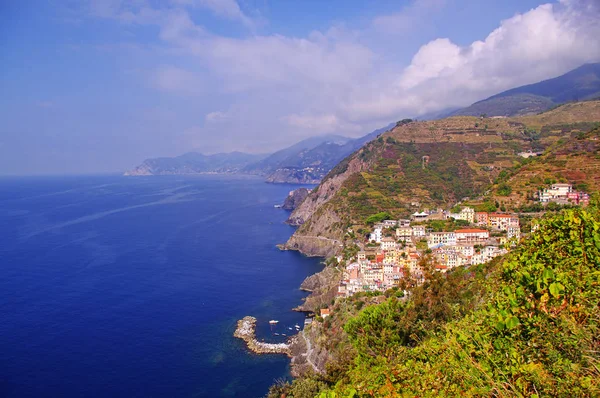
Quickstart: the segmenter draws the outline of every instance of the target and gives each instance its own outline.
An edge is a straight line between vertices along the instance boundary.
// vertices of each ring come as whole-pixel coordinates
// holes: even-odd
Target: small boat
[[[279,333],[274,333],[274,335],[279,335]]]
[[[274,208],[282,208],[282,205],[274,205]]]
[[[283,336],[287,336],[287,335],[282,333],[281,335]]]
[[[280,321],[276,320],[271,320],[270,319],[269,324],[273,325],[278,323]]]
[[[295,326],[295,328],[300,329],[300,327],[297,323]]]
[[[288,327],[289,330],[293,330],[292,327]]]

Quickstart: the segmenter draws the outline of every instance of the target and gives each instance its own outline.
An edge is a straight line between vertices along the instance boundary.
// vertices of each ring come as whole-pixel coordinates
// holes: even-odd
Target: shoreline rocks
[[[246,344],[249,350],[257,354],[284,354],[292,358],[292,352],[291,347],[297,337],[295,336],[288,339],[288,343],[271,343],[259,342],[256,338],[256,318],[251,316],[246,316],[237,322],[237,327],[234,333],[234,337],[242,339]]]

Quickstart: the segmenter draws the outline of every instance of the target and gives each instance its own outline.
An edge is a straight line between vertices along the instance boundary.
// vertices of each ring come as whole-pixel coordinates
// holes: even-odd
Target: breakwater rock
[[[258,354],[284,354],[291,357],[292,355],[291,345],[293,344],[296,337],[289,338],[287,343],[267,343],[258,341],[255,334],[256,328],[256,318],[249,316],[247,316],[238,321],[234,336],[245,341],[249,350]]]

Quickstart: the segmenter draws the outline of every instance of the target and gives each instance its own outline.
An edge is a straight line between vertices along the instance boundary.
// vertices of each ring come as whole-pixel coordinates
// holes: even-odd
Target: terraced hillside
[[[574,131],[558,141],[541,156],[521,163],[511,169],[507,169],[497,180],[489,196],[489,201],[503,204],[509,210],[518,210],[520,206],[531,204],[531,199],[537,190],[547,187],[549,182],[570,182],[576,190],[581,190],[589,193],[600,192],[600,129],[596,128],[588,133]],[[510,186],[510,193],[501,188],[506,186]]]
[[[565,140],[593,129],[600,120],[600,101],[591,101],[566,105],[540,115],[517,118],[499,118],[455,117],[434,121],[401,123],[375,140],[367,144],[336,166],[323,181],[291,215],[290,222],[301,226],[286,244],[286,248],[301,251],[309,255],[328,256],[340,250],[348,228],[360,234],[368,216],[385,210],[395,217],[405,217],[416,210],[450,206],[464,198],[479,198],[497,182],[522,163],[519,153],[523,151],[552,149]],[[567,157],[573,150],[565,147]],[[589,180],[587,173],[583,180]]]

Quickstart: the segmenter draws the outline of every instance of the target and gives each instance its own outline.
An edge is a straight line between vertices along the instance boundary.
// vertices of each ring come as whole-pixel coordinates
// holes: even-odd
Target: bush
[[[368,225],[372,225],[381,221],[392,218],[391,217],[391,215],[387,212],[379,212],[379,213],[369,216],[364,222]]]

